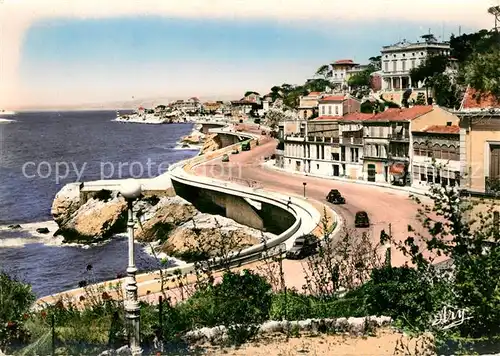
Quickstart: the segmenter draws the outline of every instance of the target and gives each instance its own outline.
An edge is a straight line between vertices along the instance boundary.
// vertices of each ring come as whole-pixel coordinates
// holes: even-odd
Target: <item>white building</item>
[[[418,188],[427,188],[431,183],[440,184],[443,186],[455,186],[459,184],[460,174],[460,128],[456,125],[433,125],[421,131],[412,132],[413,137],[412,186]]]
[[[439,42],[432,38],[425,41],[412,43],[405,40],[395,44],[383,47],[381,51],[382,71],[382,90],[387,91],[400,91],[409,88],[418,88],[422,87],[423,83],[412,83],[410,76],[410,70],[419,66],[426,58],[430,54],[450,56],[450,47],[449,43]]]
[[[360,108],[361,102],[355,98],[349,95],[333,95],[329,96],[326,96],[318,100],[318,105],[319,117],[340,118],[347,114],[355,112],[359,112]]]
[[[340,156],[341,171],[340,174],[346,178],[355,179],[363,179],[363,121],[372,117],[374,114],[354,113],[345,116],[345,117],[339,120]]]
[[[343,60],[338,60],[331,64],[330,63],[331,72],[331,76],[330,80],[333,84],[334,88],[342,90],[347,89],[347,82],[349,77],[349,73],[351,70],[359,65],[350,59],[341,59]]]

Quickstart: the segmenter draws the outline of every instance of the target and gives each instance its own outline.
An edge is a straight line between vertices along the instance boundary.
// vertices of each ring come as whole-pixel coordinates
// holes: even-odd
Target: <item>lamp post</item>
[[[304,199],[306,196],[306,187],[307,183],[305,182],[303,182],[303,193]]]
[[[140,309],[138,299],[136,276],[137,269],[135,265],[134,246],[134,232],[133,203],[141,194],[141,186],[135,179],[128,179],[121,185],[120,192],[127,202],[128,212],[127,231],[128,229],[128,261],[126,285],[126,297],[124,305],[125,313],[127,324],[130,347],[133,356],[142,355],[142,350],[140,346]]]

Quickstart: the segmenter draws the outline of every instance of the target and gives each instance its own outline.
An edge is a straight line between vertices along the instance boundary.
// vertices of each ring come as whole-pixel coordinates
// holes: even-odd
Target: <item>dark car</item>
[[[337,189],[332,189],[328,194],[326,198],[326,199],[329,203],[338,204],[345,204],[345,199]]]
[[[300,259],[314,254],[317,250],[319,242],[316,236],[309,234],[310,235],[305,235],[297,238],[294,243],[291,249],[285,254],[288,259]]]
[[[368,215],[365,211],[360,211],[356,213],[355,218],[355,227],[360,228],[365,228],[370,226]]]
[[[250,143],[248,142],[246,142],[241,145],[241,150],[244,151],[249,151],[250,149]]]

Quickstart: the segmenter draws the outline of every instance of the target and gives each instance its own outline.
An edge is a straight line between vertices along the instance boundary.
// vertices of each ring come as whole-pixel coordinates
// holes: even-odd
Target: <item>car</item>
[[[368,215],[365,211],[358,211],[355,216],[355,227],[358,228],[365,228],[370,226],[370,223]]]
[[[244,151],[249,151],[250,149],[250,143],[248,142],[244,142],[241,146],[241,150]]]
[[[326,199],[329,203],[338,204],[345,204],[345,199],[337,189],[331,189],[326,198]]]
[[[314,254],[317,250],[319,243],[319,241],[317,237],[311,234],[307,234],[309,235],[304,235],[299,237],[295,240],[293,245],[291,249],[285,254],[288,259],[301,259]]]
[[[229,155],[225,154],[222,156],[222,162],[229,162]]]

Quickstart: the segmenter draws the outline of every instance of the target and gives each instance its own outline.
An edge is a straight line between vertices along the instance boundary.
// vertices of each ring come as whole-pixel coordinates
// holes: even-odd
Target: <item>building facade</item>
[[[307,120],[311,118],[315,114],[317,114],[318,108],[318,102],[322,97],[322,92],[312,92],[305,96],[301,96],[299,99],[299,108],[298,106],[299,115],[302,119]]]
[[[450,56],[450,43],[440,42],[433,40],[411,43],[404,40],[395,44],[383,47],[381,51],[382,69],[382,90],[387,91],[400,91],[409,88],[418,88],[422,87],[423,83],[412,83],[410,75],[410,70],[419,66],[430,55],[438,55],[438,54]]]
[[[460,129],[456,121],[449,125],[433,125],[422,130],[412,132],[413,140],[412,179],[412,186],[416,188],[427,188],[432,184],[439,184],[443,186],[458,186],[460,182]]]
[[[490,95],[481,95],[472,89],[468,89],[465,94],[461,107],[457,114],[460,118],[460,136],[461,150],[460,154],[461,166],[460,172],[462,179],[461,186],[471,192],[483,194],[495,194],[500,191],[500,104]]]
[[[325,118],[341,118],[345,115],[356,112],[359,112],[361,104],[361,102],[355,98],[349,95],[332,95],[330,96],[326,96],[320,99],[318,103],[318,113],[320,119]]]
[[[349,75],[348,72],[360,65],[349,59],[341,59],[343,60],[338,60],[330,64],[331,71],[331,75],[330,80],[332,84],[334,89],[340,90],[347,89],[348,86],[347,83]]]

